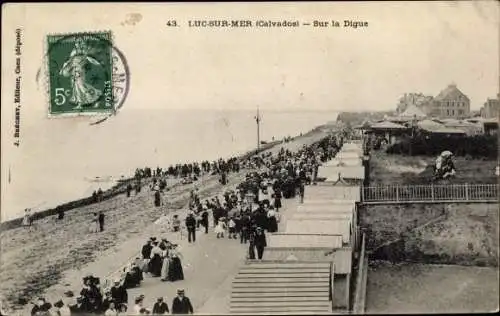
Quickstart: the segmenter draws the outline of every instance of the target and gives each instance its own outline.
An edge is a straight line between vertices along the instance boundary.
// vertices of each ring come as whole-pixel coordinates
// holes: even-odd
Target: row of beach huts
[[[365,178],[365,161],[361,141],[351,141],[344,144],[335,157],[318,168],[318,183],[306,187],[303,203],[299,203],[295,209],[289,209],[283,212],[280,232],[267,235],[267,246],[262,260],[247,260],[233,280],[231,297],[229,309],[231,314],[326,314],[363,313],[366,284],[367,262],[364,252],[364,237],[360,232],[358,224],[358,209],[361,187]]]

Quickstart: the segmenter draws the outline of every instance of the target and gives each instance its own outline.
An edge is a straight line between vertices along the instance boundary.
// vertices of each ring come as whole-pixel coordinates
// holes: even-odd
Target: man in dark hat
[[[166,304],[163,300],[163,297],[159,297],[153,307],[152,313],[156,315],[170,314],[169,313],[169,309],[167,303]]]
[[[191,241],[195,242],[196,240],[196,220],[195,220],[193,212],[190,212],[185,221],[186,227],[188,231],[188,242],[191,243]]]
[[[263,256],[264,250],[264,249],[267,245],[265,233],[261,227],[257,227],[255,231],[254,242],[254,244],[257,250],[257,255],[259,260],[261,260]]]
[[[154,237],[151,237],[150,240],[147,241],[145,245],[143,245],[141,253],[142,253],[143,262],[142,266],[143,270],[143,272],[147,273],[148,272],[148,268],[149,262],[151,258],[152,246],[152,238]]]
[[[99,224],[100,230],[100,232],[104,231],[104,225],[105,215],[101,212],[103,211],[100,211],[98,217]]]
[[[204,226],[205,230],[205,234],[207,234],[208,233],[209,219],[208,220],[209,216],[208,211],[206,206],[204,206],[201,215],[201,224]]]
[[[127,304],[128,302],[128,295],[127,291],[123,285],[121,285],[121,280],[119,279],[115,279],[114,281],[114,285],[110,288],[111,296],[117,308],[122,304]]]
[[[185,297],[185,292],[182,288],[177,290],[177,295],[174,299],[172,305],[172,314],[193,314],[193,307],[188,297]]]

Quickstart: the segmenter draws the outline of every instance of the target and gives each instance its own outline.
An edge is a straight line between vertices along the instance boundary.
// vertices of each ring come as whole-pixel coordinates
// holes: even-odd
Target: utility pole
[[[260,124],[261,118],[259,112],[259,108],[257,108],[257,115],[253,118],[256,120],[257,126],[257,150],[261,149],[260,148]]]

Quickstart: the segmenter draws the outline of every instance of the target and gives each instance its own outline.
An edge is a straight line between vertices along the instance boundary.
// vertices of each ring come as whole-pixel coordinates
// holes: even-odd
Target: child
[[[222,217],[220,218],[219,219],[217,226],[216,224],[215,230],[217,238],[224,238],[224,233],[226,229],[225,219]]]
[[[233,218],[234,217],[231,217],[228,223],[229,232],[228,237],[230,239],[234,238],[235,240],[236,238],[236,224]]]
[[[178,219],[178,215],[173,215],[172,225],[173,229],[174,232],[178,232],[180,228],[181,222],[179,218]]]

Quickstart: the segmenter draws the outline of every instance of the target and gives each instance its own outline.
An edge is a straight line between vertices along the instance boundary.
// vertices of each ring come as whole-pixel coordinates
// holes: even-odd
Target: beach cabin
[[[343,239],[342,235],[327,235],[307,234],[301,233],[297,234],[283,233],[275,233],[268,236],[268,245],[265,250],[263,259],[266,261],[285,262],[332,262],[333,290],[333,308],[349,308],[350,277],[352,272],[352,247],[342,247]]]
[[[285,233],[292,234],[308,234],[331,235],[341,235],[342,237],[343,246],[350,246],[352,241],[353,234],[352,225],[350,218],[333,219],[329,220],[325,218],[317,220],[313,218],[311,219],[296,220],[294,219],[287,219],[285,223]]]
[[[317,183],[313,190],[317,191],[317,193],[311,192],[312,194],[316,194],[324,196],[328,196],[328,194],[336,199],[341,199],[350,200],[358,202],[361,200],[361,196],[362,182],[359,180],[353,180],[349,181],[337,180],[335,182],[331,182],[329,178],[323,182]]]
[[[363,157],[362,153],[360,153],[352,151],[344,151],[341,149],[335,156],[335,158],[340,159],[357,159],[355,158],[361,159],[361,157]]]
[[[332,166],[336,167],[345,166],[362,166],[363,164],[363,162],[361,158],[342,158],[344,159],[336,158],[332,158],[334,159],[330,160],[323,165],[326,166]]]
[[[336,222],[341,221],[350,223],[351,242],[349,245],[356,250],[358,247],[358,236],[357,227],[354,221],[354,214],[345,212],[343,213],[312,213],[302,212],[300,213],[295,213],[289,218],[284,222],[284,226],[287,226],[288,222],[313,221],[320,221],[329,222],[333,221]],[[286,229],[285,232],[289,232]]]
[[[353,232],[355,230],[358,220],[357,208],[355,204],[335,204],[328,203],[324,204],[302,204],[298,206],[296,210],[292,213],[290,218],[301,218],[305,216],[316,217],[330,217],[334,218],[338,216],[348,216],[348,217],[352,223]]]
[[[352,212],[352,213],[356,211],[356,201],[352,200],[347,200],[343,201],[339,200],[331,200],[320,199],[313,201],[308,201],[307,203],[299,204],[297,207],[295,212],[318,212],[322,213],[326,212],[335,214],[336,213]]]
[[[319,199],[334,200],[348,200],[352,201],[359,202],[361,198],[361,185],[351,185],[345,184],[341,182],[334,183],[328,182],[319,182],[314,186],[309,186],[305,187],[304,194],[304,201],[315,200]]]
[[[362,154],[362,142],[361,140],[355,143],[352,142],[346,143],[345,142],[341,148],[343,151],[351,151],[358,152]]]
[[[322,214],[333,214],[331,215],[340,214],[353,214],[353,220],[356,224],[357,220],[357,207],[354,201],[346,201],[346,203],[335,203],[335,201],[322,200],[318,200],[315,202],[309,203],[299,204],[296,209],[292,212],[292,216],[298,213],[304,213],[313,214],[317,213]]]
[[[326,179],[324,181],[333,182],[342,179],[346,179],[365,180],[365,170],[364,166],[333,166],[323,165],[318,167],[318,178]]]

